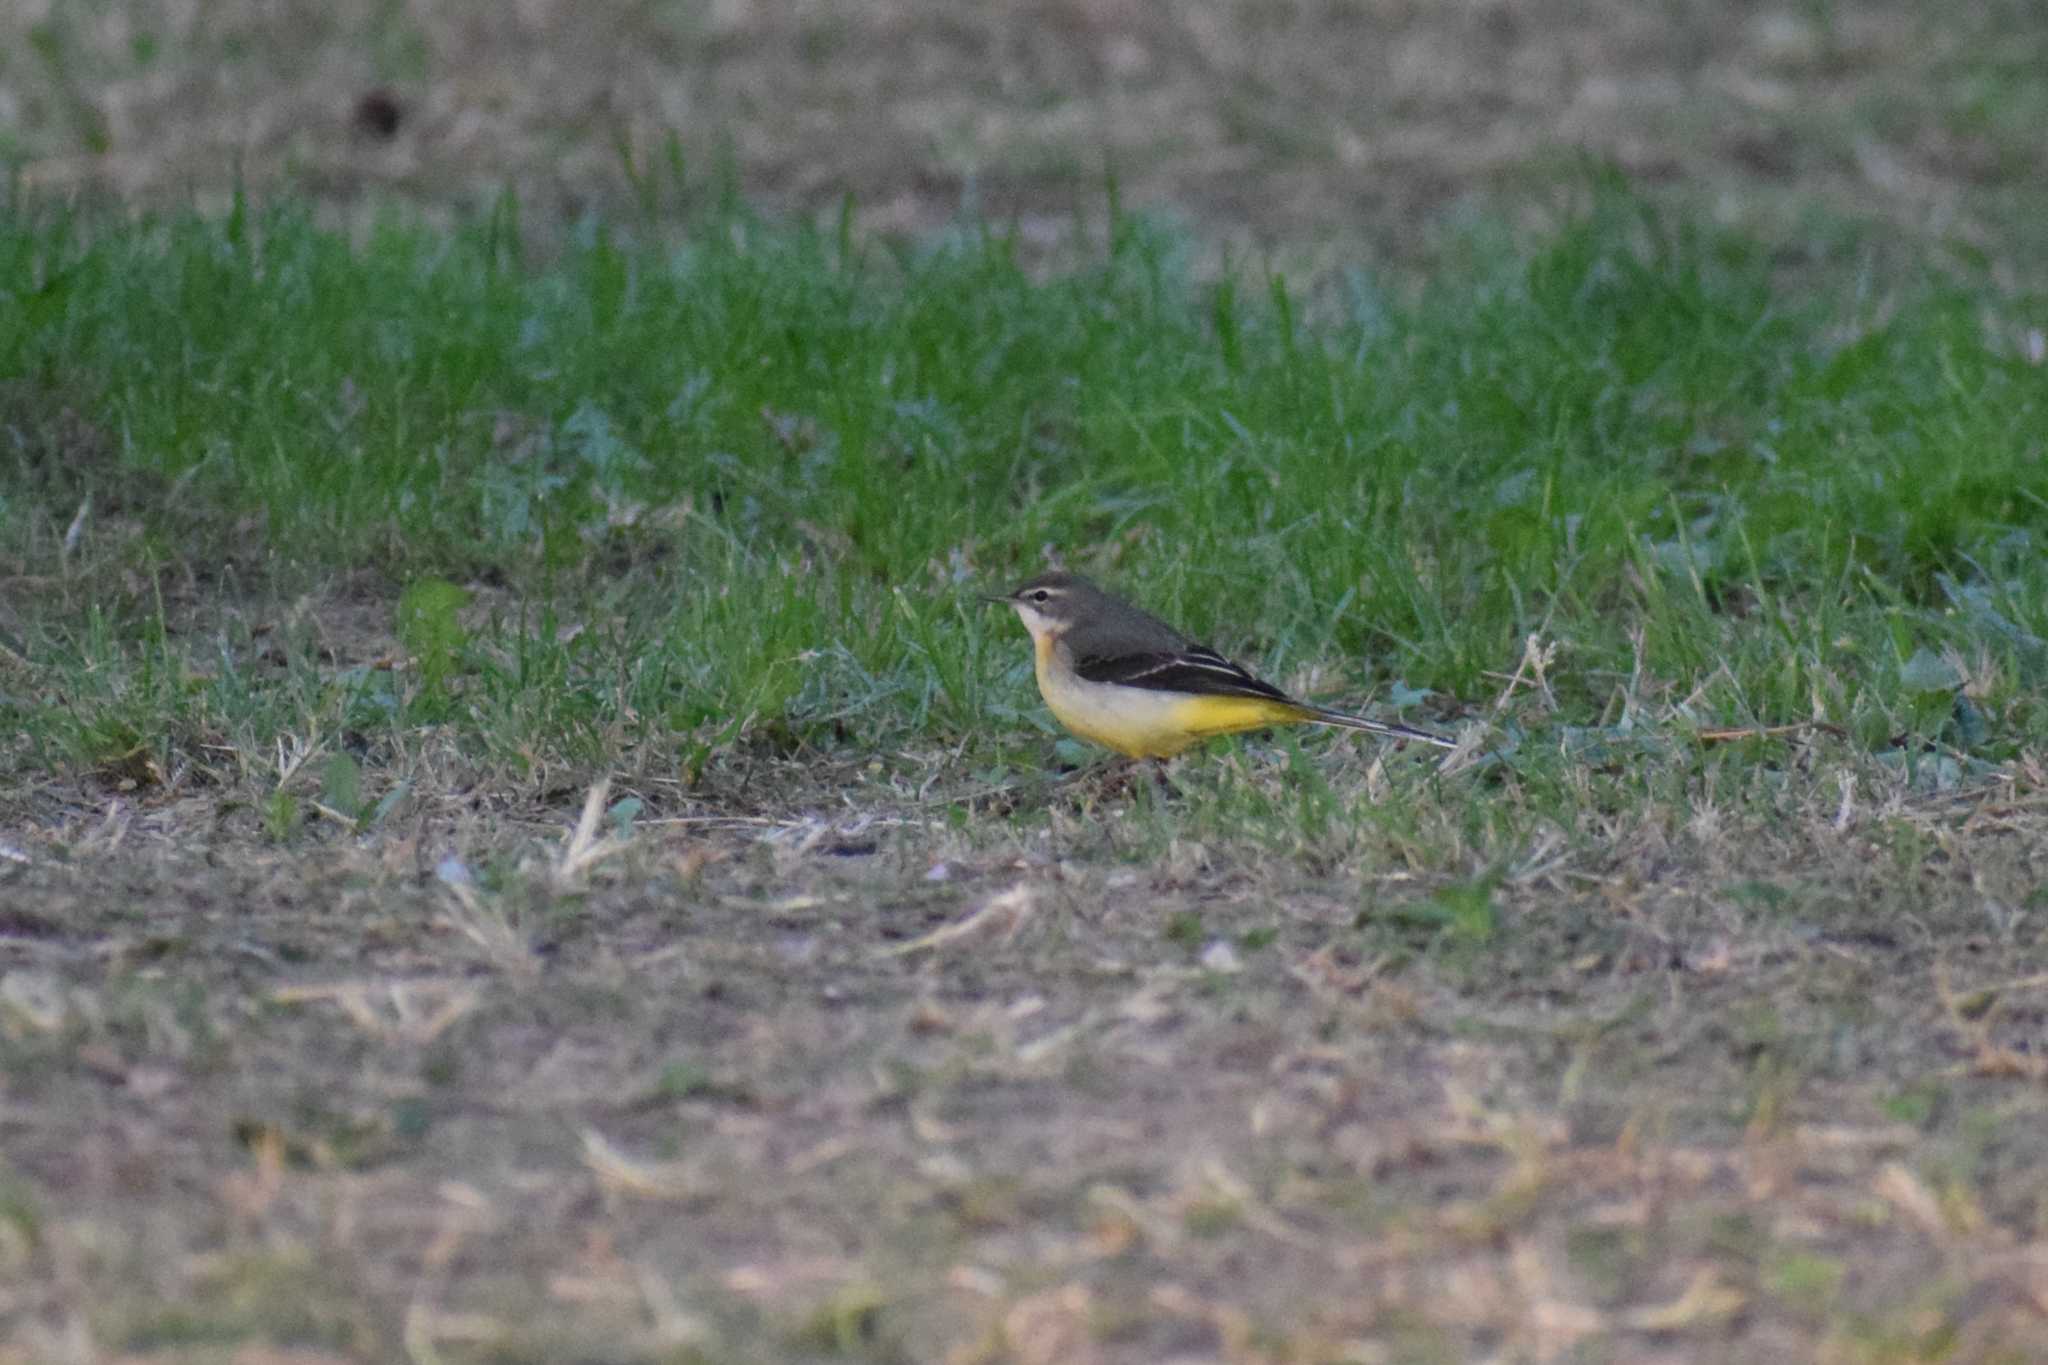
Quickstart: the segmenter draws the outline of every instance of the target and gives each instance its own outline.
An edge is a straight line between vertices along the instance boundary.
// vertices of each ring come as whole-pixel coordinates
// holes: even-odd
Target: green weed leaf
[[[470,599],[467,590],[440,578],[417,580],[405,589],[398,602],[396,626],[400,640],[413,657],[425,690],[431,694],[440,693],[466,636],[457,615]]]
[[[1961,680],[1954,666],[1946,659],[1923,647],[1919,649],[1899,668],[1899,681],[1907,691],[1921,693],[1950,691],[1957,687]]]

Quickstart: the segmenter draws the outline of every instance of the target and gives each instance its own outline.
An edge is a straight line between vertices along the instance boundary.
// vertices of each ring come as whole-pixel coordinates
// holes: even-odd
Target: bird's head
[[[1013,608],[1034,640],[1053,639],[1064,633],[1091,601],[1101,596],[1100,590],[1084,578],[1061,570],[1037,575],[1006,595],[985,597],[987,601],[1004,604]]]

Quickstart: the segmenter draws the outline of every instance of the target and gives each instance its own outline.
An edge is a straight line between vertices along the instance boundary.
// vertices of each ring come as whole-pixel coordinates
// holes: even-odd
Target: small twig
[[[1492,708],[1496,715],[1503,711],[1517,688],[1525,685],[1537,688],[1551,709],[1557,709],[1557,700],[1547,681],[1546,671],[1555,658],[1558,647],[1555,641],[1545,644],[1540,634],[1531,634],[1525,638],[1523,653],[1513,674],[1504,676],[1495,672],[1487,672],[1483,676],[1505,680],[1505,686]]]
[[[1006,943],[1015,938],[1032,911],[1034,898],[1030,886],[1021,883],[994,897],[982,907],[963,918],[910,941],[877,950],[874,955],[879,958],[892,958],[941,947],[973,936],[985,930],[999,931],[1001,941]]]
[[[1755,738],[1773,738],[1786,735],[1814,732],[1823,733],[1835,738],[1847,738],[1847,732],[1844,728],[1827,722],[1807,721],[1771,726],[1749,726],[1717,727],[1701,730],[1696,736],[1703,743],[1723,743]]]
[[[599,838],[598,831],[610,785],[610,778],[601,779],[589,789],[579,818],[553,869],[553,878],[558,888],[573,885],[594,865],[627,847],[631,840],[613,833]]]

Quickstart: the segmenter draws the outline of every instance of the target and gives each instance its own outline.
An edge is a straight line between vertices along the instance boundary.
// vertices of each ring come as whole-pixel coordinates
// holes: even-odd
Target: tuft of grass
[[[943,744],[981,771],[1041,722],[1015,630],[970,597],[1054,559],[1100,575],[1281,680],[1337,702],[1380,690],[1440,724],[1491,700],[1526,783],[1586,780],[1544,757],[1558,726],[1579,757],[1645,737],[1818,725],[1938,786],[2040,741],[2048,724],[2034,699],[2048,658],[2041,370],[2012,338],[2039,303],[1958,274],[1901,281],[1878,297],[1848,278],[1783,295],[1763,244],[1682,223],[1596,181],[1579,218],[1532,255],[1473,245],[1469,274],[1402,293],[1361,274],[1306,288],[1275,275],[1192,276],[1171,232],[1125,216],[1100,261],[1049,279],[1027,273],[1000,232],[966,229],[929,248],[888,250],[718,207],[676,248],[639,246],[595,223],[553,261],[528,266],[509,211],[445,235],[392,220],[351,241],[290,206],[239,203],[231,217],[104,221],[14,203],[0,220],[0,373],[12,374],[0,556],[53,586],[19,622],[44,687],[6,692],[17,772],[64,766],[118,786],[241,785],[280,839],[299,826],[275,759],[288,739],[347,740],[362,775],[340,812],[357,823],[402,782],[421,742],[450,747],[481,773],[557,791],[602,768],[681,773],[694,786],[756,755]],[[1338,740],[1303,736],[1284,789],[1225,783],[1191,794],[1221,824],[1272,828],[1282,847],[1342,849],[1359,822],[1321,775]],[[1709,791],[1755,773],[1706,756],[1697,774]]]

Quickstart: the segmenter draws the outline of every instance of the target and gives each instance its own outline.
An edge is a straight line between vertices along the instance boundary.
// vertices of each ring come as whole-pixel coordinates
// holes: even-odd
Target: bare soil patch
[[[1868,774],[1843,826],[1819,792],[1778,829],[1697,816],[1566,836],[1526,850],[1483,892],[1366,857],[1328,865],[1157,832],[1180,796],[1054,788],[1047,826],[962,831],[895,783],[771,762],[736,791],[662,792],[623,847],[557,823],[428,806],[405,832],[267,853],[253,837],[209,835],[207,802],[125,804],[11,839],[0,982],[11,1335],[29,1360],[81,1338],[168,1359],[226,1359],[228,1342],[315,1348],[317,1358],[617,1358],[1015,1360],[1566,1358],[1592,1348],[1633,1358],[2019,1358],[2042,1345],[2047,948],[2038,923],[2038,791],[1912,798]],[[1285,778],[1257,749],[1232,762],[1256,784]],[[1397,768],[1398,800],[1434,801]]]
[[[1998,253],[2038,239],[2026,192],[2043,174],[2038,73],[2048,30],[2034,7],[2003,3],[1936,12],[1916,4],[1659,6],[1620,3],[1278,3],[1208,0],[1166,8],[1101,0],[1055,0],[974,10],[932,3],[587,6],[556,0],[514,6],[89,2],[13,6],[0,25],[0,108],[27,187],[111,193],[126,202],[289,185],[348,210],[386,194],[428,206],[473,207],[510,185],[528,202],[528,228],[543,234],[592,207],[619,218],[661,181],[672,148],[691,166],[689,194],[715,193],[724,176],[751,199],[801,214],[831,214],[852,195],[865,228],[924,232],[966,208],[1056,243],[1081,211],[1096,214],[1111,169],[1128,204],[1188,216],[1207,244],[1253,244],[1291,259],[1415,258],[1453,206],[1521,200],[1534,208],[1590,154],[1725,218],[1789,237],[1863,218]]]

